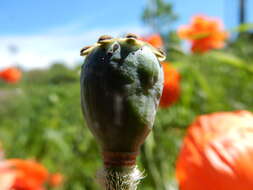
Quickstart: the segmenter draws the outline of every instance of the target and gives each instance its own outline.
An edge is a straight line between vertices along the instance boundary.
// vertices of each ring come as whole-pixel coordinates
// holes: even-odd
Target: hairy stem
[[[100,171],[98,173],[97,177],[98,181],[101,185],[104,190],[136,190],[138,185],[140,181],[143,177],[142,173],[138,170],[137,166],[119,166],[115,167],[108,167],[104,168]]]

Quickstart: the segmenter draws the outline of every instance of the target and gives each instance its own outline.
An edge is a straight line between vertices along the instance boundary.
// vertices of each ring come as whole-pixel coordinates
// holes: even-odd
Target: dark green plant
[[[155,32],[159,33],[163,33],[169,31],[172,23],[178,18],[176,14],[173,11],[173,7],[171,3],[166,2],[163,0],[149,0],[149,1],[143,12],[142,17],[143,22],[151,27]]]

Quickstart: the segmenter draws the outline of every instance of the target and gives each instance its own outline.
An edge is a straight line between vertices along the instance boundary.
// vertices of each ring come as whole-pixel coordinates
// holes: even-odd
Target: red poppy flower
[[[237,111],[235,112],[224,112],[205,115],[198,117],[189,128],[186,136],[184,140],[182,148],[178,158],[176,169],[176,176],[180,186],[180,190],[253,190],[253,167],[252,163],[253,155],[253,114],[247,111]]]
[[[178,100],[180,93],[180,75],[176,69],[172,67],[172,65],[167,62],[163,62],[162,64],[164,75],[164,86],[162,96],[160,102],[160,107],[164,108],[169,106]]]
[[[51,174],[49,179],[49,183],[52,187],[56,187],[61,185],[63,182],[63,175],[60,173],[54,173],[56,174]]]
[[[13,171],[15,171],[16,175],[15,181],[12,187],[12,189],[17,190],[44,190],[43,186],[47,180],[49,176],[48,172],[46,168],[40,164],[36,162],[31,160],[11,159],[7,161],[12,167]]]
[[[16,173],[12,171],[9,167],[9,166],[8,162],[2,161],[0,161],[0,189],[3,190],[10,190],[15,180],[16,174]]]
[[[10,83],[16,83],[21,80],[22,75],[21,71],[16,68],[11,68],[13,67],[5,69],[4,70],[0,72],[0,78],[1,78],[7,82]]]
[[[201,15],[195,16],[194,16],[190,25],[182,26],[179,28],[178,33],[179,37],[190,41],[192,45],[191,49],[194,52],[204,53],[205,52],[212,49],[218,49],[224,47],[225,43],[223,42],[228,38],[228,34],[225,30],[224,32],[221,22],[219,20],[211,18],[206,16]]]
[[[164,44],[162,39],[160,35],[158,34],[152,34],[154,35],[150,35],[145,37],[140,38],[140,40],[142,40],[146,42],[147,42],[153,46],[157,48],[162,48]]]

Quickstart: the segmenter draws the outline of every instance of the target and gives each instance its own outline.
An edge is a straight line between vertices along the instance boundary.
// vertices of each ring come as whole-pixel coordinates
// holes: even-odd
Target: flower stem
[[[104,190],[136,190],[138,185],[140,181],[143,177],[142,173],[139,171],[136,165],[132,166],[117,166],[105,167],[100,171],[98,173],[97,177],[98,181],[101,185]]]

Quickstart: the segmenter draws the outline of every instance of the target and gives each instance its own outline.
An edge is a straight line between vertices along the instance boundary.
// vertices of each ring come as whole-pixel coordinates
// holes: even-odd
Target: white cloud
[[[82,61],[82,59],[79,55],[79,50],[83,47],[95,43],[98,37],[104,34],[108,34],[115,37],[123,34],[129,32],[140,34],[142,34],[147,30],[140,27],[125,27],[109,29],[101,29],[91,30],[81,33],[77,33],[73,31],[80,26],[75,24],[62,27],[54,28],[50,30],[43,34],[31,35],[10,35],[0,36],[0,68],[1,68],[17,64],[26,69],[37,68],[41,68],[49,66],[51,62],[58,61],[62,61],[66,62],[70,66],[78,62]],[[10,47],[17,47],[17,52],[11,54]],[[80,31],[79,29],[76,31]]]

